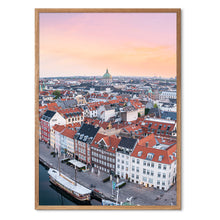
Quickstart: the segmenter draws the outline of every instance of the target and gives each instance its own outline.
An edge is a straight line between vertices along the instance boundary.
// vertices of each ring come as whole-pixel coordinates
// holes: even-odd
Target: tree
[[[57,90],[53,92],[54,97],[55,95],[54,99],[58,99],[61,95],[60,91]]]
[[[138,117],[141,117],[141,115],[142,114],[138,113]]]
[[[150,109],[149,108],[145,108],[145,115],[147,115]]]
[[[153,107],[156,108],[158,108],[157,104],[155,103]]]

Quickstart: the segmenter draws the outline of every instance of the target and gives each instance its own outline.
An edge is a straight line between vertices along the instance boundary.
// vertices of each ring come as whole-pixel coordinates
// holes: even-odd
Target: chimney
[[[146,146],[148,149],[149,143],[149,142],[146,142]]]

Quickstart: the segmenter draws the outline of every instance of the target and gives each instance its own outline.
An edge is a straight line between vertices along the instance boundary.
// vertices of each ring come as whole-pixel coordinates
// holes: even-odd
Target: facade
[[[138,110],[136,109],[132,106],[126,106],[128,107],[124,107],[123,110],[121,110],[120,114],[122,122],[123,121],[129,121],[127,122],[137,120],[138,116]]]
[[[147,187],[152,187],[160,189],[167,190],[175,183],[176,179],[176,141],[167,139],[157,138],[152,133],[151,135],[140,140],[131,155],[131,169],[129,175],[131,181],[136,183],[141,184]]]
[[[77,104],[78,106],[87,104],[85,97],[84,97],[81,95],[77,95],[75,98],[75,99],[77,102]]]
[[[145,134],[146,135],[152,134],[152,133],[158,136],[172,137],[176,137],[176,122],[171,120],[156,118],[146,118],[142,123],[142,127]]]
[[[65,126],[63,125],[57,125],[57,124],[53,126],[50,131],[50,145],[53,146],[51,147],[55,149],[56,148],[56,144],[55,131],[58,132],[62,132],[64,130]]]
[[[56,124],[61,125],[65,125],[66,123],[65,119],[57,112],[53,111],[47,110],[41,118],[40,124],[41,128],[41,140],[45,142],[46,143],[50,144],[50,132],[52,127]]]
[[[74,139],[74,149],[76,157],[77,155],[78,160],[83,162],[87,164],[91,164],[91,148],[90,146],[95,137],[98,132],[99,128],[89,124],[83,124],[79,131],[75,134]]]
[[[81,108],[77,107],[75,108],[71,108],[60,110],[59,111],[60,114],[65,118],[67,126],[69,124],[80,123],[80,124],[84,121],[84,117],[83,110]]]
[[[111,117],[115,117],[115,109],[113,108],[109,105],[104,105],[100,106],[97,110],[97,114],[98,118],[99,118],[103,121],[108,122]]]
[[[116,154],[116,174],[121,178],[128,179],[129,177],[131,166],[131,160],[130,156],[134,149],[138,141],[137,139],[122,137],[117,149]]]
[[[176,91],[164,91],[159,95],[159,99],[161,100],[172,99],[176,99]]]
[[[95,170],[99,170],[110,174],[115,174],[115,167],[116,155],[115,153],[117,149],[120,139],[115,136],[116,135],[109,136],[98,133],[97,134],[94,140],[91,145],[92,165],[95,169]]]
[[[145,114],[145,105],[144,105],[138,100],[131,100],[126,104],[129,106],[133,106],[136,110],[137,108],[137,110],[140,115],[140,116],[144,116]]]
[[[69,155],[73,156],[74,152],[74,139],[73,139],[76,133],[77,132],[73,130],[68,128],[66,128],[61,132],[60,141],[60,148],[62,153],[67,153]]]

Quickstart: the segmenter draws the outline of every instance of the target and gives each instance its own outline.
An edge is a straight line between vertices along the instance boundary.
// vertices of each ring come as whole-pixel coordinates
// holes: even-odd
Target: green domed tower
[[[106,84],[111,84],[112,82],[112,77],[110,73],[109,74],[108,69],[106,69],[106,73],[103,75],[102,82]]]

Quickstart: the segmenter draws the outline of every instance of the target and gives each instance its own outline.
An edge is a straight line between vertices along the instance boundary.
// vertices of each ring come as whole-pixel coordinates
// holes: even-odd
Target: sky
[[[176,77],[176,13],[40,13],[39,23],[40,57],[40,77],[73,76],[100,76],[104,74],[107,68],[112,76],[151,76],[172,77]]]

